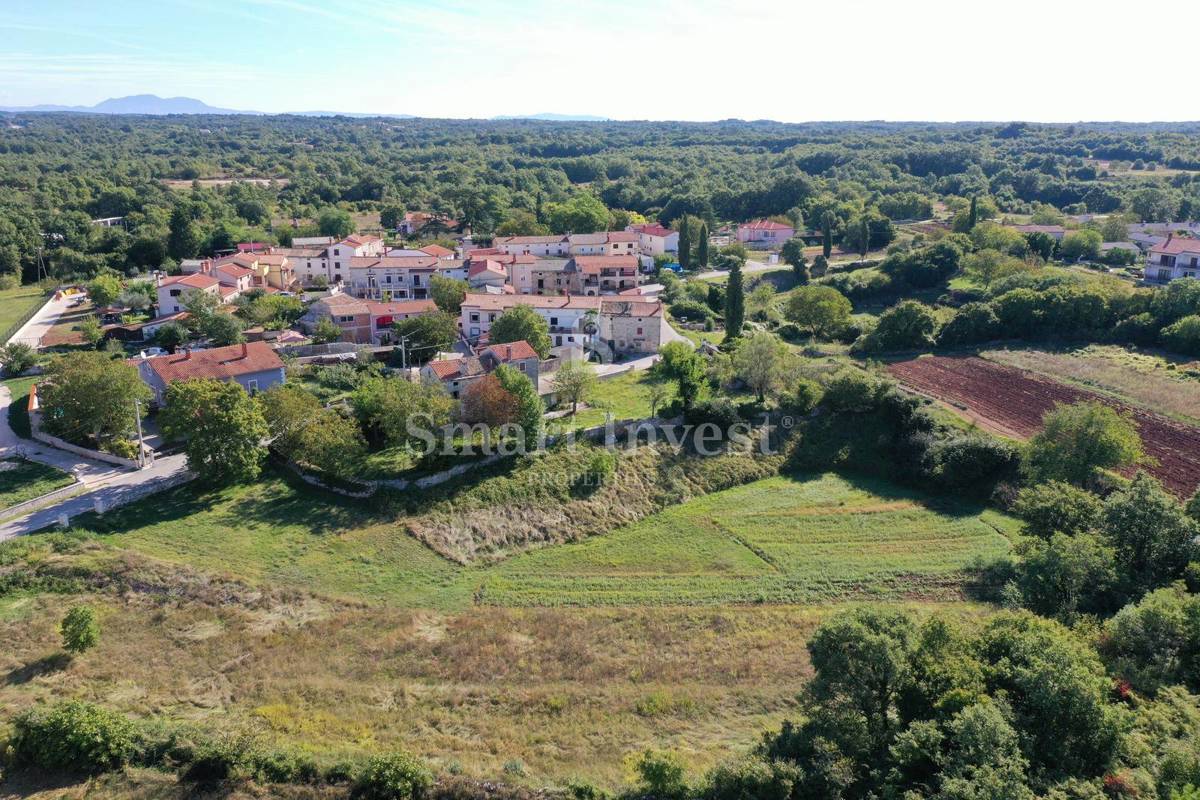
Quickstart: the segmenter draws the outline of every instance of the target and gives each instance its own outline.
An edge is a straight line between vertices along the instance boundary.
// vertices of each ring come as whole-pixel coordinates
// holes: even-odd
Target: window
[[[549,324],[552,326],[557,327],[558,325],[558,318],[556,317],[550,317]]]
[[[519,364],[518,362],[518,367],[521,372],[525,372],[526,370],[526,365],[524,362],[520,362]]]
[[[413,286],[420,286],[421,284],[419,275],[414,275],[413,278]]]
[[[392,282],[392,277],[390,274],[385,276],[385,283],[387,284],[391,284]]]
[[[337,318],[339,323],[354,323],[354,315],[341,315]]]
[[[481,316],[476,312],[471,312],[469,316],[469,321],[475,323],[479,322]]]
[[[247,381],[247,389],[252,396],[258,392],[258,382],[255,378]]]
[[[173,290],[169,290],[169,295],[172,297],[176,297],[180,296],[181,292],[181,290],[175,289],[171,289]]]
[[[477,337],[480,333],[480,329],[477,327],[470,327],[470,335],[473,337]]]
[[[641,336],[643,335],[643,328],[639,327],[636,330],[636,335]]]

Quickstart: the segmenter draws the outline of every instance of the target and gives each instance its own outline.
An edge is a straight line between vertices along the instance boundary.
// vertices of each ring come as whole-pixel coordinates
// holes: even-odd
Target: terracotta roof
[[[445,381],[484,374],[486,370],[478,357],[471,356],[460,358],[430,361],[427,365],[439,380]]]
[[[1178,254],[1186,252],[1191,253],[1200,253],[1200,240],[1181,237],[1172,237],[1164,241],[1151,247],[1151,252],[1165,254]]]
[[[516,342],[490,345],[485,352],[493,354],[499,361],[506,363],[513,360],[536,359],[538,354],[526,340],[520,340]]]
[[[738,225],[739,230],[743,228],[753,230],[787,230],[792,229],[791,226],[784,225],[770,220],[759,220]]]
[[[300,247],[291,247],[289,248],[275,248],[273,252],[292,258],[318,258],[323,256],[326,252],[324,248]]]
[[[233,278],[238,278],[250,276],[254,274],[252,270],[232,264],[221,264],[214,268],[214,272],[219,272]]]
[[[432,270],[438,268],[438,258],[431,256],[409,257],[372,257],[349,257],[348,262],[350,269],[419,269]]]
[[[636,242],[639,238],[636,232],[618,231],[608,232],[607,240],[609,243],[618,242]]]
[[[571,245],[582,244],[603,244],[608,242],[608,232],[596,232],[594,233],[584,233],[572,234],[568,237]]]
[[[224,380],[251,373],[282,369],[283,363],[273,349],[262,341],[203,350],[183,351],[174,354],[149,358],[144,363],[165,383],[198,378],[208,378]]]
[[[199,273],[193,273],[188,275],[167,277],[162,279],[159,285],[164,286],[182,285],[190,288],[203,289],[207,289],[219,285],[219,281],[210,275]]]
[[[324,305],[334,311],[346,313],[363,313],[367,310],[365,301],[359,299],[343,293],[336,294],[319,298],[316,302]]]
[[[652,236],[663,238],[667,237],[678,232],[666,228],[660,224],[656,223],[649,223],[631,226],[633,232],[643,233]]]
[[[336,244],[345,244],[354,247],[356,247],[375,242],[380,241],[379,237],[371,235],[362,235],[354,234],[345,238]]]
[[[365,301],[365,305],[373,316],[404,314],[417,314],[430,313],[437,310],[436,304],[433,300],[424,299],[420,300],[412,300],[388,302]]]
[[[441,258],[453,255],[454,251],[436,244],[432,244],[421,248],[419,250],[435,257]]]
[[[636,271],[638,267],[638,257],[631,255],[620,255],[614,256],[607,255],[603,256],[577,256],[573,259],[578,270],[585,273],[596,272],[602,269],[619,269]]]
[[[462,307],[502,311],[517,305],[528,305],[536,308],[585,309],[599,309],[601,298],[597,296],[567,295],[551,296],[529,295],[499,295],[468,293],[463,302]]]
[[[507,274],[502,265],[498,260],[490,259],[482,259],[478,260],[473,260],[469,262],[468,276],[474,277],[486,271],[490,271],[499,274]]]
[[[228,298],[238,293],[237,287],[221,285],[219,289],[219,292],[222,298]]]

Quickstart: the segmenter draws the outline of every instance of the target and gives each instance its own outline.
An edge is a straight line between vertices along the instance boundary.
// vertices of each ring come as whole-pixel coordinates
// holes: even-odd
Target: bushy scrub
[[[417,800],[424,797],[433,784],[433,777],[428,767],[419,759],[403,751],[373,757],[366,764],[354,785],[353,796],[358,800]]]
[[[107,771],[128,762],[135,752],[138,738],[133,724],[123,716],[92,704],[80,701],[69,701],[46,708],[36,708],[17,716],[13,723],[14,733],[10,744],[17,764],[52,771],[91,774]]]

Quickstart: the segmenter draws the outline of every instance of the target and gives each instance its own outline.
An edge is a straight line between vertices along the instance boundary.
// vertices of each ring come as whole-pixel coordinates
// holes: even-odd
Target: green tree
[[[705,270],[709,264],[709,231],[707,223],[701,223],[697,244],[697,257],[698,267]]]
[[[797,284],[806,284],[809,278],[804,251],[804,241],[797,236],[785,242],[781,249],[780,254],[785,263],[793,267],[794,276]]]
[[[678,245],[678,255],[679,263],[683,271],[689,271],[692,267],[691,257],[692,253],[691,232],[690,218],[685,215],[677,219],[675,223],[676,230],[679,232]]]
[[[398,341],[402,341],[405,355],[408,365],[425,363],[437,353],[450,350],[458,336],[458,323],[456,317],[439,310],[437,313],[424,314],[395,322],[392,326]]]
[[[831,255],[833,239],[833,229],[835,222],[835,218],[832,212],[826,210],[822,217],[822,256],[827,262]]]
[[[537,390],[527,375],[507,364],[502,364],[491,373],[499,380],[501,387],[515,398],[517,405],[516,423],[521,428],[525,447],[531,450],[541,438],[543,427],[544,406]]]
[[[1037,613],[1072,621],[1078,612],[1095,613],[1104,611],[1117,580],[1117,563],[1114,549],[1098,537],[1089,533],[1068,534],[1054,533],[1043,540],[1029,541],[1021,546],[1018,582],[1024,605]]]
[[[45,428],[52,434],[76,443],[88,440],[101,444],[113,439],[128,439],[136,428],[137,403],[141,402],[143,410],[152,396],[150,390],[140,378],[136,367],[102,352],[79,352],[54,357],[47,368],[44,379],[38,386]]]
[[[974,228],[979,221],[978,210],[978,199],[976,195],[971,195],[967,220],[967,229],[970,230]]]
[[[420,440],[419,432],[436,430],[449,424],[455,402],[441,386],[434,383],[414,382],[403,379],[377,376],[363,380],[350,397],[350,405],[368,442],[373,448],[415,446]]]
[[[178,204],[172,210],[169,223],[169,233],[167,243],[167,253],[173,258],[177,260],[193,258],[199,254],[202,241],[200,233],[193,219],[191,210],[183,204]]]
[[[115,275],[109,273],[98,276],[87,285],[88,295],[96,308],[104,308],[112,305],[121,294],[122,288],[120,279]]]
[[[98,319],[93,315],[88,315],[79,321],[77,328],[83,341],[90,345],[97,345],[104,337],[104,331]]]
[[[1135,595],[1182,577],[1184,570],[1198,551],[1194,541],[1200,530],[1200,526],[1188,516],[1178,502],[1163,490],[1158,481],[1140,470],[1127,488],[1110,496],[1105,502],[1101,530],[1116,550],[1118,561],[1130,584],[1129,591]]]
[[[1136,429],[1131,421],[1114,410],[1098,402],[1082,402],[1058,407],[1044,416],[1042,430],[1031,439],[1026,452],[1025,468],[1031,480],[1037,482],[1060,480],[1079,486],[1089,485],[1101,469],[1120,469],[1136,463],[1143,458],[1142,444]]]
[[[685,781],[685,769],[678,756],[672,753],[647,750],[638,757],[635,768],[640,778],[642,794],[646,797],[655,800],[680,800],[688,796],[688,788]]]
[[[1100,233],[1094,230],[1081,230],[1068,233],[1063,237],[1060,247],[1060,254],[1064,261],[1073,262],[1083,259],[1095,259],[1099,256],[1102,239]]]
[[[844,328],[849,321],[853,306],[846,297],[830,286],[802,286],[791,294],[785,307],[785,317],[800,328],[814,336],[825,338]]]
[[[188,341],[189,333],[184,326],[176,322],[169,322],[162,325],[155,331],[153,339],[156,345],[173,353],[180,346]]]
[[[315,344],[322,344],[339,341],[343,335],[343,329],[334,322],[329,317],[323,317],[317,321],[310,336]]]
[[[554,373],[553,382],[554,389],[560,400],[571,403],[571,411],[573,415],[577,412],[578,404],[585,401],[596,384],[596,375],[593,369],[586,362],[579,360],[573,360],[565,363]]]
[[[92,648],[98,643],[100,635],[100,627],[92,608],[84,605],[78,605],[70,608],[61,622],[60,629],[64,649],[71,653],[80,654]]]
[[[985,249],[968,255],[963,258],[962,263],[963,270],[971,277],[986,289],[990,288],[995,281],[1021,271],[1027,271],[1031,268],[1021,260],[992,249]]]
[[[880,351],[924,349],[932,346],[937,328],[937,318],[931,308],[917,301],[905,300],[885,310],[880,316],[876,327],[866,339],[864,349],[871,351]]]
[[[704,391],[706,371],[703,357],[698,354],[689,343],[681,341],[672,341],[660,348],[661,360],[656,368],[661,375],[677,383],[677,395],[686,410],[692,408]]]
[[[608,230],[612,217],[611,213],[601,200],[593,194],[586,192],[580,192],[563,203],[550,203],[546,210],[548,225],[553,233],[579,233],[603,231]]]
[[[330,207],[319,212],[317,219],[317,225],[320,235],[333,237],[337,239],[342,239],[354,233],[355,227],[353,219],[350,213],[342,208]]]
[[[742,334],[745,318],[745,305],[744,284],[741,263],[735,262],[729,272],[726,290],[724,316],[726,336],[730,338],[737,338]]]
[[[297,386],[281,385],[270,388],[260,396],[263,413],[272,440],[271,447],[293,461],[310,465],[327,474],[343,479],[352,477],[361,466],[366,453],[365,441],[357,424],[332,408],[325,408],[314,395]]]
[[[788,375],[788,369],[791,357],[788,347],[772,333],[761,331],[740,342],[733,355],[733,363],[737,375],[756,395],[760,403],[765,401],[767,395],[776,396],[784,388]]]
[[[55,703],[49,706],[39,704],[14,717],[12,723],[13,733],[10,743],[13,756],[18,764],[43,770],[48,774],[95,774],[118,768],[132,758],[138,745],[139,735],[133,723],[122,715],[89,703],[75,700]]]
[[[497,344],[515,342],[525,340],[538,354],[539,358],[545,359],[550,355],[551,343],[547,321],[530,306],[522,304],[518,304],[504,312],[492,323],[489,334],[489,341]]]
[[[1048,540],[1056,532],[1072,536],[1091,530],[1100,521],[1102,506],[1100,499],[1092,493],[1067,483],[1052,480],[1047,482],[1039,482],[1021,489],[1013,506],[1013,512],[1025,522],[1024,529],[1027,534]]]
[[[439,275],[435,275],[430,278],[429,285],[429,292],[431,297],[440,310],[448,314],[457,315],[461,312],[461,305],[466,295],[468,287],[468,282]]]
[[[240,384],[209,379],[192,379],[171,383],[165,395],[165,407],[159,414],[160,425],[168,440],[183,441],[189,469],[195,472],[202,481],[212,484],[250,481],[258,477],[266,451],[264,442],[270,434],[258,401],[250,396]]]

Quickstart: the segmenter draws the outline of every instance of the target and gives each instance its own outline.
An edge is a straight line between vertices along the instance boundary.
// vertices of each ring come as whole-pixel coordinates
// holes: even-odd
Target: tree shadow
[[[37,659],[10,671],[5,677],[4,683],[11,686],[26,684],[40,676],[53,674],[65,669],[71,664],[72,658],[68,653],[58,652]]]

